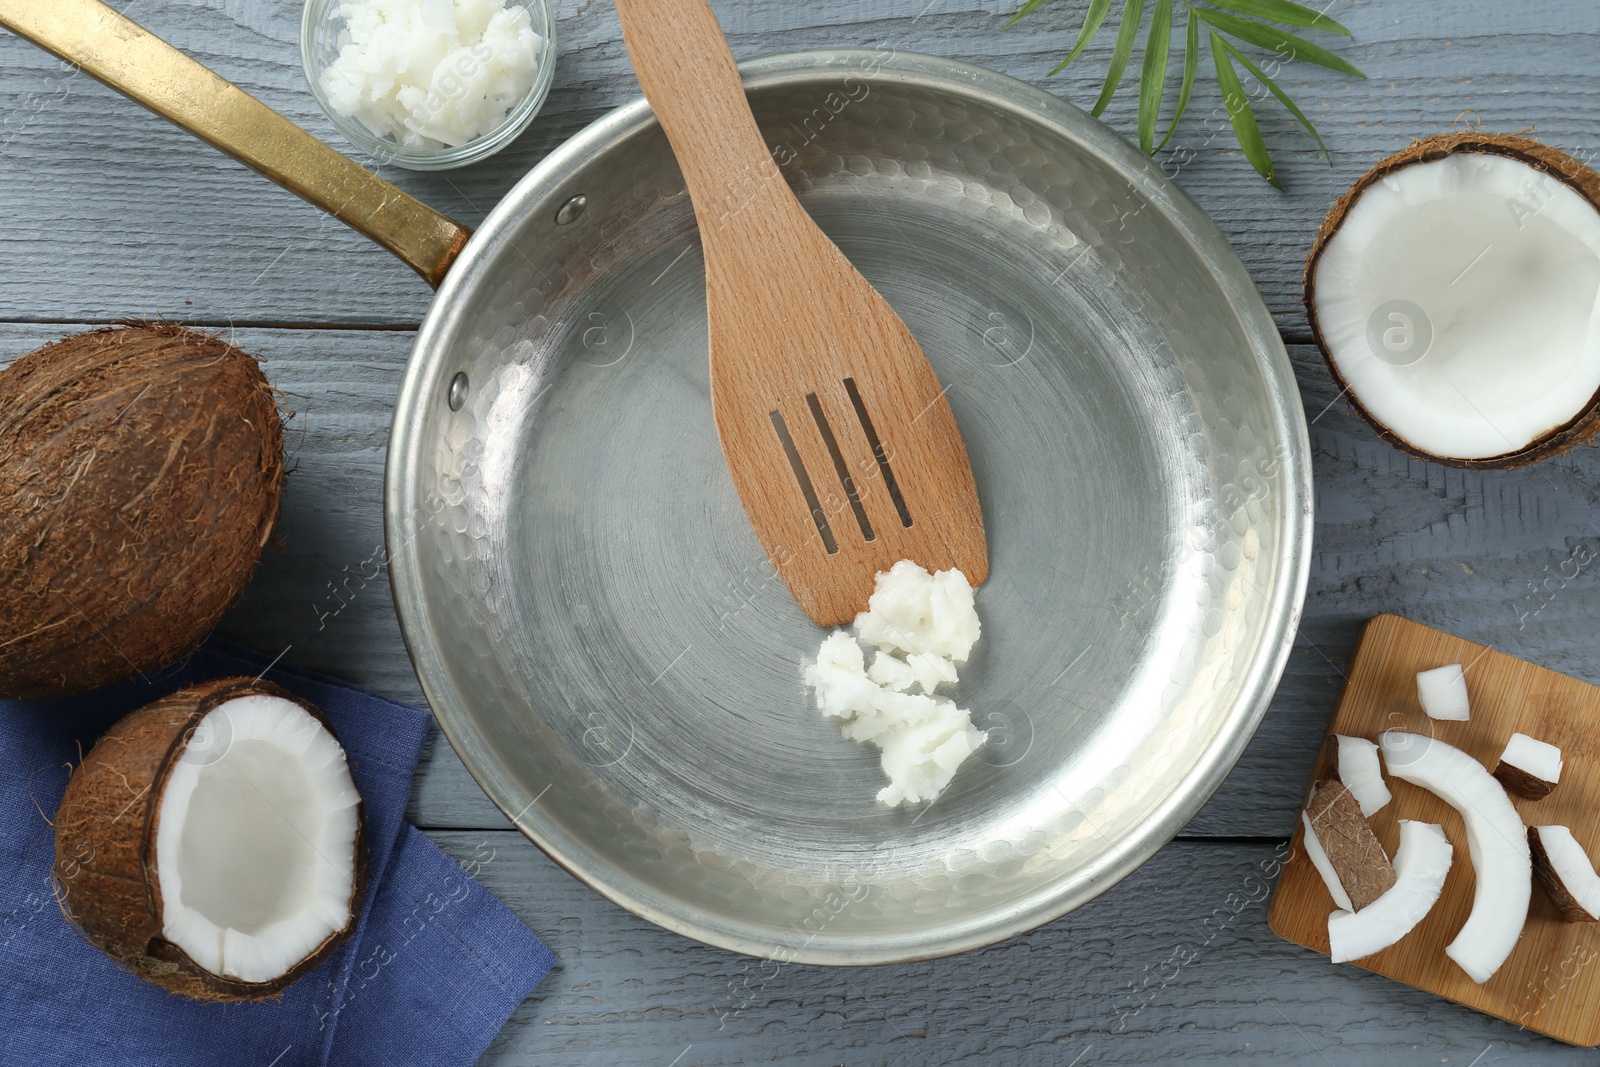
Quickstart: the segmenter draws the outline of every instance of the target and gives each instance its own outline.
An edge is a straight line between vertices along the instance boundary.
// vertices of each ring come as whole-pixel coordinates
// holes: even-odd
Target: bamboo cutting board
[[[1567,824],[1592,856],[1600,855],[1600,688],[1393,615],[1379,615],[1368,623],[1359,641],[1328,732],[1375,739],[1381,731],[1395,729],[1427,734],[1466,751],[1492,771],[1510,734],[1518,731],[1559,746],[1565,759],[1560,781],[1550,796],[1540,801],[1511,798],[1527,824]],[[1474,876],[1463,823],[1454,810],[1427,790],[1384,774],[1394,799],[1369,820],[1391,857],[1398,843],[1398,819],[1408,818],[1441,824],[1455,849],[1453,861],[1441,898],[1427,917],[1400,942],[1355,964],[1569,1043],[1584,1046],[1600,1045],[1600,923],[1564,923],[1541,886],[1535,883],[1527,923],[1519,942],[1501,969],[1483,986],[1476,985],[1444,952],[1471,910]],[[1290,858],[1284,865],[1269,908],[1269,925],[1280,937],[1327,954],[1327,918],[1336,906],[1302,848],[1303,825],[1297,825]],[[1470,722],[1441,722],[1427,718],[1417,701],[1415,676],[1419,671],[1459,661],[1465,669],[1471,712]],[[1331,774],[1327,745],[1319,755],[1313,781]]]

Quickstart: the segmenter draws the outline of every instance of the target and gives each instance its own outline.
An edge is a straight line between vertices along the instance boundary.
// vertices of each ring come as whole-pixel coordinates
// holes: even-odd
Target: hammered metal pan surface
[[[1147,159],[1076,108],[996,73],[933,57],[842,49],[765,58],[742,65],[757,118],[804,206],[908,323],[946,384],[975,468],[990,539],[991,576],[978,595],[985,633],[957,694],[992,739],[933,805],[889,810],[873,800],[883,782],[874,750],[847,741],[814,710],[800,675],[822,638],[774,576],[736,497],[717,444],[708,398],[703,270],[690,205],[665,141],[642,100],[601,119],[543,161],[492,213],[450,273],[423,327],[397,403],[387,479],[386,518],[395,600],[419,676],[446,735],[494,802],[559,863],[619,904],[670,929],[731,949],[788,960],[855,965],[927,957],[984,945],[1058,916],[1114,884],[1178,832],[1226,776],[1262,716],[1295,633],[1309,560],[1310,508],[1307,432],[1287,359],[1268,312],[1221,234]]]

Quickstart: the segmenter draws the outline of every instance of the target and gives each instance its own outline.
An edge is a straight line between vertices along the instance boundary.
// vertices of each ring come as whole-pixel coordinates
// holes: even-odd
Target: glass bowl
[[[356,117],[338,114],[321,85],[322,74],[337,58],[346,21],[336,13],[343,0],[307,0],[303,12],[300,40],[303,68],[311,93],[334,126],[358,148],[381,163],[392,163],[411,170],[442,170],[463,166],[486,158],[518,138],[541,108],[552,84],[557,52],[553,18],[548,0],[507,0],[507,7],[520,7],[528,11],[533,30],[544,40],[530,91],[493,129],[461,145],[426,148],[401,145],[392,135],[377,135]]]

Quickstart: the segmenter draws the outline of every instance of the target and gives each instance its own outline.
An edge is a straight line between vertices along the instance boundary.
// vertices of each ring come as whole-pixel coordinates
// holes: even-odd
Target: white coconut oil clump
[[[507,7],[505,0],[345,0],[332,13],[347,23],[340,35],[338,57],[321,73],[320,86],[337,114],[357,119],[378,138],[392,137],[401,147],[430,150],[462,145],[492,131],[531,91],[547,42],[533,28],[528,11],[520,6]]]
[[[903,560],[878,575],[868,609],[854,620],[857,637],[876,649],[869,668],[862,645],[844,629],[830,633],[805,675],[824,715],[840,722],[844,738],[878,745],[889,784],[877,794],[878,801],[890,807],[933,800],[944,790],[963,761],[986,742],[986,734],[973,727],[970,713],[936,691],[958,681],[956,666],[965,663],[981,632],[973,589],[959,569],[932,574],[911,560]]]

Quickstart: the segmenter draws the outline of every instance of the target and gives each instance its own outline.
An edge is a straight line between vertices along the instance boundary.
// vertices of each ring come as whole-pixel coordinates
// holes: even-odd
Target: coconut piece
[[[1567,826],[1560,825],[1529,827],[1528,836],[1535,874],[1567,922],[1600,922],[1600,880],[1586,852]]]
[[[1302,844],[1306,854],[1321,878],[1339,910],[1354,911],[1354,905],[1343,885],[1329,858],[1320,843],[1308,813],[1302,810],[1303,835]]]
[[[99,330],[66,339],[24,356],[0,373],[0,623],[0,697],[32,699],[84,692],[166,665],[196,647],[243,590],[277,518],[284,479],[281,426],[272,390],[254,359],[212,336],[169,325]]]
[[[885,651],[879,651],[867,672],[869,678],[885,688],[898,692],[903,692],[915,687],[928,694],[934,693],[941,685],[957,683],[958,673],[952,661],[943,657],[922,653],[910,654],[903,659]]]
[[[1369,817],[1389,803],[1393,797],[1384,781],[1376,743],[1368,739],[1335,734],[1330,740],[1330,755],[1334,776],[1344,784],[1359,803],[1363,816]]]
[[[1531,894],[1531,858],[1523,824],[1504,789],[1479,762],[1461,750],[1430,737],[1401,731],[1387,731],[1380,735],[1379,742],[1389,774],[1433,792],[1459,812],[1465,824],[1476,881],[1472,911],[1445,953],[1480,985],[1494,975],[1516,945],[1526,920]]]
[[[1514,733],[1508,741],[1493,775],[1511,792],[1528,799],[1537,800],[1548,796],[1558,782],[1562,766],[1562,756],[1560,748],[1521,733]]]
[[[1560,151],[1527,139],[1470,131],[1423,140],[1377,164],[1340,199],[1322,225],[1305,268],[1305,297],[1312,333],[1342,391],[1385,440],[1421,458],[1468,468],[1509,468],[1553,455],[1591,438],[1600,427],[1600,321],[1592,315],[1600,274],[1600,174]]]
[[[964,664],[982,629],[975,607],[975,591],[958,568],[932,574],[912,560],[900,560],[887,571],[877,573],[868,611],[858,614],[853,624],[860,639],[882,650],[894,650],[908,655],[926,654],[951,661],[955,665]]]
[[[1395,855],[1396,883],[1390,890],[1359,912],[1340,910],[1330,915],[1328,925],[1331,960],[1337,964],[1372,955],[1396,943],[1413,929],[1430,911],[1440,897],[1453,857],[1453,848],[1439,825],[1403,819],[1400,823],[1400,841]]]
[[[875,744],[881,751],[881,766],[890,783],[879,791],[876,799],[890,807],[933,800],[942,792],[966,757],[984,744],[988,734],[973,727],[969,711],[944,698],[893,689],[874,679],[889,676],[880,666],[886,654],[880,653],[872,666],[876,676],[865,670],[863,650],[847,631],[836,630],[823,641],[816,661],[805,669],[805,682],[815,691],[822,714],[838,721],[845,739]],[[896,661],[911,677],[917,675],[915,669],[901,661]]]
[[[1358,803],[1345,785],[1335,779],[1324,779],[1316,783],[1304,813],[1328,863],[1351,903],[1351,910],[1360,911],[1395,885],[1396,873],[1385,851],[1362,813]]]
[[[804,676],[825,716],[839,720],[845,738],[875,744],[881,751],[881,767],[891,782],[877,793],[878,801],[889,806],[934,800],[941,793],[965,758],[985,743],[988,734],[973,727],[969,711],[933,694],[942,685],[958,682],[956,665],[965,662],[980,631],[973,589],[958,568],[931,574],[913,561],[902,560],[877,575],[868,610],[853,620],[858,636],[878,649],[870,668],[865,668],[863,648],[843,629],[829,634]]]
[[[1458,664],[1449,664],[1417,673],[1418,698],[1423,709],[1430,718],[1446,721],[1468,721],[1470,717],[1468,694],[1462,666]]]
[[[177,692],[125,717],[103,736],[72,774],[56,817],[56,884],[63,911],[91,943],[140,976],[172,992],[207,1000],[249,999],[274,995],[326,957],[352,930],[363,890],[365,857],[360,800],[340,745],[320,712],[269,682],[239,678],[205,683]]]

